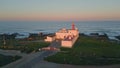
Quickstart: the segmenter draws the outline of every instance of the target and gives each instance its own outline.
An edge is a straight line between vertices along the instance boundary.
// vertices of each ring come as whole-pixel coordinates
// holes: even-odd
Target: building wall
[[[56,32],[56,39],[63,39],[69,35],[73,36],[71,35],[77,36],[79,34],[78,30],[68,30],[68,32],[66,33]]]
[[[79,31],[77,30],[69,30],[67,31],[75,36],[77,36],[79,33]]]
[[[61,46],[64,47],[72,48],[72,47],[78,38],[80,36],[78,35],[74,37],[73,40],[69,41],[71,40],[62,40],[61,42]]]
[[[51,37],[47,36],[48,37],[44,40],[47,42],[51,42],[55,40],[55,37]]]
[[[57,32],[56,35],[56,39],[64,39],[64,37],[69,35],[69,33],[61,33]]]
[[[66,47],[71,48],[72,46],[72,41],[62,41],[61,44],[62,47]]]

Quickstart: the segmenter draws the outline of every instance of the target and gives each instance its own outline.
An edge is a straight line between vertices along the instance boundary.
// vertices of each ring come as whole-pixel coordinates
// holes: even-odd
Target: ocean
[[[67,28],[67,29],[71,28],[72,21],[0,21],[0,34],[7,33],[19,33],[23,34],[36,33],[42,32],[45,33],[53,33],[57,31],[62,28]],[[74,21],[75,26],[78,28],[80,33],[90,34],[91,33],[98,33],[100,34],[105,33],[110,37],[112,37],[120,35],[120,21]]]

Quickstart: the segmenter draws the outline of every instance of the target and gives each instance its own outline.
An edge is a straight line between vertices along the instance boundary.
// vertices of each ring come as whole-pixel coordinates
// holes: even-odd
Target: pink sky
[[[52,1],[48,0],[19,0],[21,1],[15,0],[1,0],[0,3],[0,20],[120,20],[120,0],[50,0]]]
[[[51,13],[46,14],[48,13],[44,14],[46,13],[42,14],[37,13],[39,14],[36,14],[32,13],[34,14],[30,13],[20,14],[8,13],[10,14],[2,14],[1,13],[2,17],[0,15],[0,20],[120,20],[120,15],[117,14],[119,13],[52,13],[50,14]]]

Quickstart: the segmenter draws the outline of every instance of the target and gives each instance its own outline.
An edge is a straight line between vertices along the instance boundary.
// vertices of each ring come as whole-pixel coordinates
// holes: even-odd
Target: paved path
[[[28,56],[25,56],[21,59],[15,62],[9,64],[3,67],[4,68],[32,68],[33,67],[38,63],[44,60],[43,59],[43,58],[50,55],[54,54],[56,52],[50,51],[41,51],[43,52],[39,52],[27,55]]]
[[[24,57],[19,60],[11,63],[3,67],[4,68],[31,68],[35,66],[36,64],[41,62],[42,61],[43,63],[44,59],[43,61],[44,57],[50,56],[48,55],[52,55],[58,52],[56,51],[43,51],[39,52],[33,53],[23,56]],[[56,47],[60,47],[60,43],[59,42],[55,42],[55,40],[50,46]]]

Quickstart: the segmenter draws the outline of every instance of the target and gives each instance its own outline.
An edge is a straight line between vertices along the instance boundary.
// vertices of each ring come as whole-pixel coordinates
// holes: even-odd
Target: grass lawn
[[[59,63],[64,64],[82,65],[105,65],[116,64],[120,64],[120,44],[115,43],[111,42],[110,41],[106,39],[104,40],[100,40],[96,38],[88,37],[84,36],[80,36],[76,43],[74,44],[73,48],[61,48],[62,52],[58,52],[58,53],[52,56],[50,56],[44,59],[46,60],[46,61]]]
[[[0,67],[10,63],[17,60],[21,58],[20,56],[7,56],[0,54]]]
[[[42,41],[43,42],[38,42],[28,41],[22,40],[10,39],[12,40],[7,40],[7,44],[6,45],[0,44],[0,49],[13,50],[20,50],[21,52],[30,53],[34,51],[34,52],[38,51],[39,48],[45,47],[49,46],[50,43]]]

